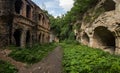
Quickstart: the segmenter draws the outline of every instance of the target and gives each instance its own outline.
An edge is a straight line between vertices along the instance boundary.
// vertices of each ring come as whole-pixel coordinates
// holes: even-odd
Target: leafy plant
[[[118,56],[112,55],[108,53],[101,51],[103,50],[91,48],[83,45],[80,45],[72,43],[67,44],[65,43],[61,43],[61,46],[62,44],[64,50],[63,63],[63,73],[120,73],[120,57]]]
[[[13,50],[9,55],[9,56],[18,61],[24,62],[25,63],[32,64],[38,62],[43,58],[48,55],[49,52],[53,50],[56,46],[56,45],[52,43],[50,44],[43,44],[41,45],[37,44],[30,48],[22,48],[20,49],[16,47],[15,49],[11,49]]]
[[[17,73],[18,71],[14,66],[7,62],[5,62],[1,60],[0,61],[0,73]]]
[[[74,5],[71,9],[70,11],[69,11],[65,14],[60,17],[59,16],[55,18],[51,15],[49,15],[50,20],[51,24],[51,30],[60,40],[71,39],[69,40],[73,39],[72,40],[74,39],[75,41],[75,35],[73,31],[74,31],[74,27],[73,27],[75,22],[79,20],[80,22],[83,18],[84,12],[85,14],[87,10],[95,6],[98,1],[99,0],[74,0]],[[80,29],[81,25],[80,23],[79,25],[77,25],[76,29]],[[91,19],[91,16],[90,15],[89,17],[85,19],[89,20]]]

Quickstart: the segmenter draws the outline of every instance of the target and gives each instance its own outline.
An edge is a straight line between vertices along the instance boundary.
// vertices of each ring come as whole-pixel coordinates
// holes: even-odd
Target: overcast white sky
[[[31,0],[33,1],[39,6],[43,9],[45,9],[51,14],[56,17],[56,16],[60,16],[60,15],[64,14],[72,8],[73,6],[74,1],[72,0]]]

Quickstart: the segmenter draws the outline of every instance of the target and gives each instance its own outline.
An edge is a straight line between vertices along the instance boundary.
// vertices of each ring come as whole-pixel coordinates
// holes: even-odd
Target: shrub
[[[112,55],[108,53],[104,52],[101,50],[91,48],[86,46],[81,45],[69,44],[64,44],[66,43],[62,44],[64,50],[63,63],[63,72],[66,73],[120,73],[120,57],[118,56]]]
[[[51,43],[49,44],[45,44],[39,45],[41,44],[35,44],[33,47],[29,48],[18,49],[17,46],[15,49],[11,49],[13,50],[9,55],[9,56],[18,61],[24,62],[25,63],[32,64],[40,61],[43,57],[47,56],[48,53],[53,50],[56,46],[55,44]]]
[[[17,73],[18,71],[14,66],[7,62],[5,62],[1,60],[0,61],[0,73]]]

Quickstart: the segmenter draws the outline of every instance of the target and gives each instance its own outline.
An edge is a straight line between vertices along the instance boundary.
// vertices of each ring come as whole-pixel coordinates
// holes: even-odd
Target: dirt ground
[[[62,73],[62,60],[63,52],[60,46],[59,46],[55,48],[52,52],[48,54],[48,56],[41,61],[37,63],[30,66],[27,66],[26,64],[18,62],[14,60],[7,56],[6,56],[9,52],[9,50],[0,52],[0,59],[7,61],[8,61],[12,64],[15,65],[16,68],[19,69],[19,73]]]

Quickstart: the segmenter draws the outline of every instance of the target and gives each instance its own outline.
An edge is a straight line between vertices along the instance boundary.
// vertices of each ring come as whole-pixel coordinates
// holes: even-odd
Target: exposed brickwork
[[[2,46],[6,46],[10,44],[13,44],[17,46],[25,47],[27,45],[32,45],[34,43],[45,43],[49,42],[49,36],[50,32],[49,34],[50,29],[49,20],[48,16],[44,13],[42,9],[40,8],[34,3],[30,0],[0,0],[0,47]]]

